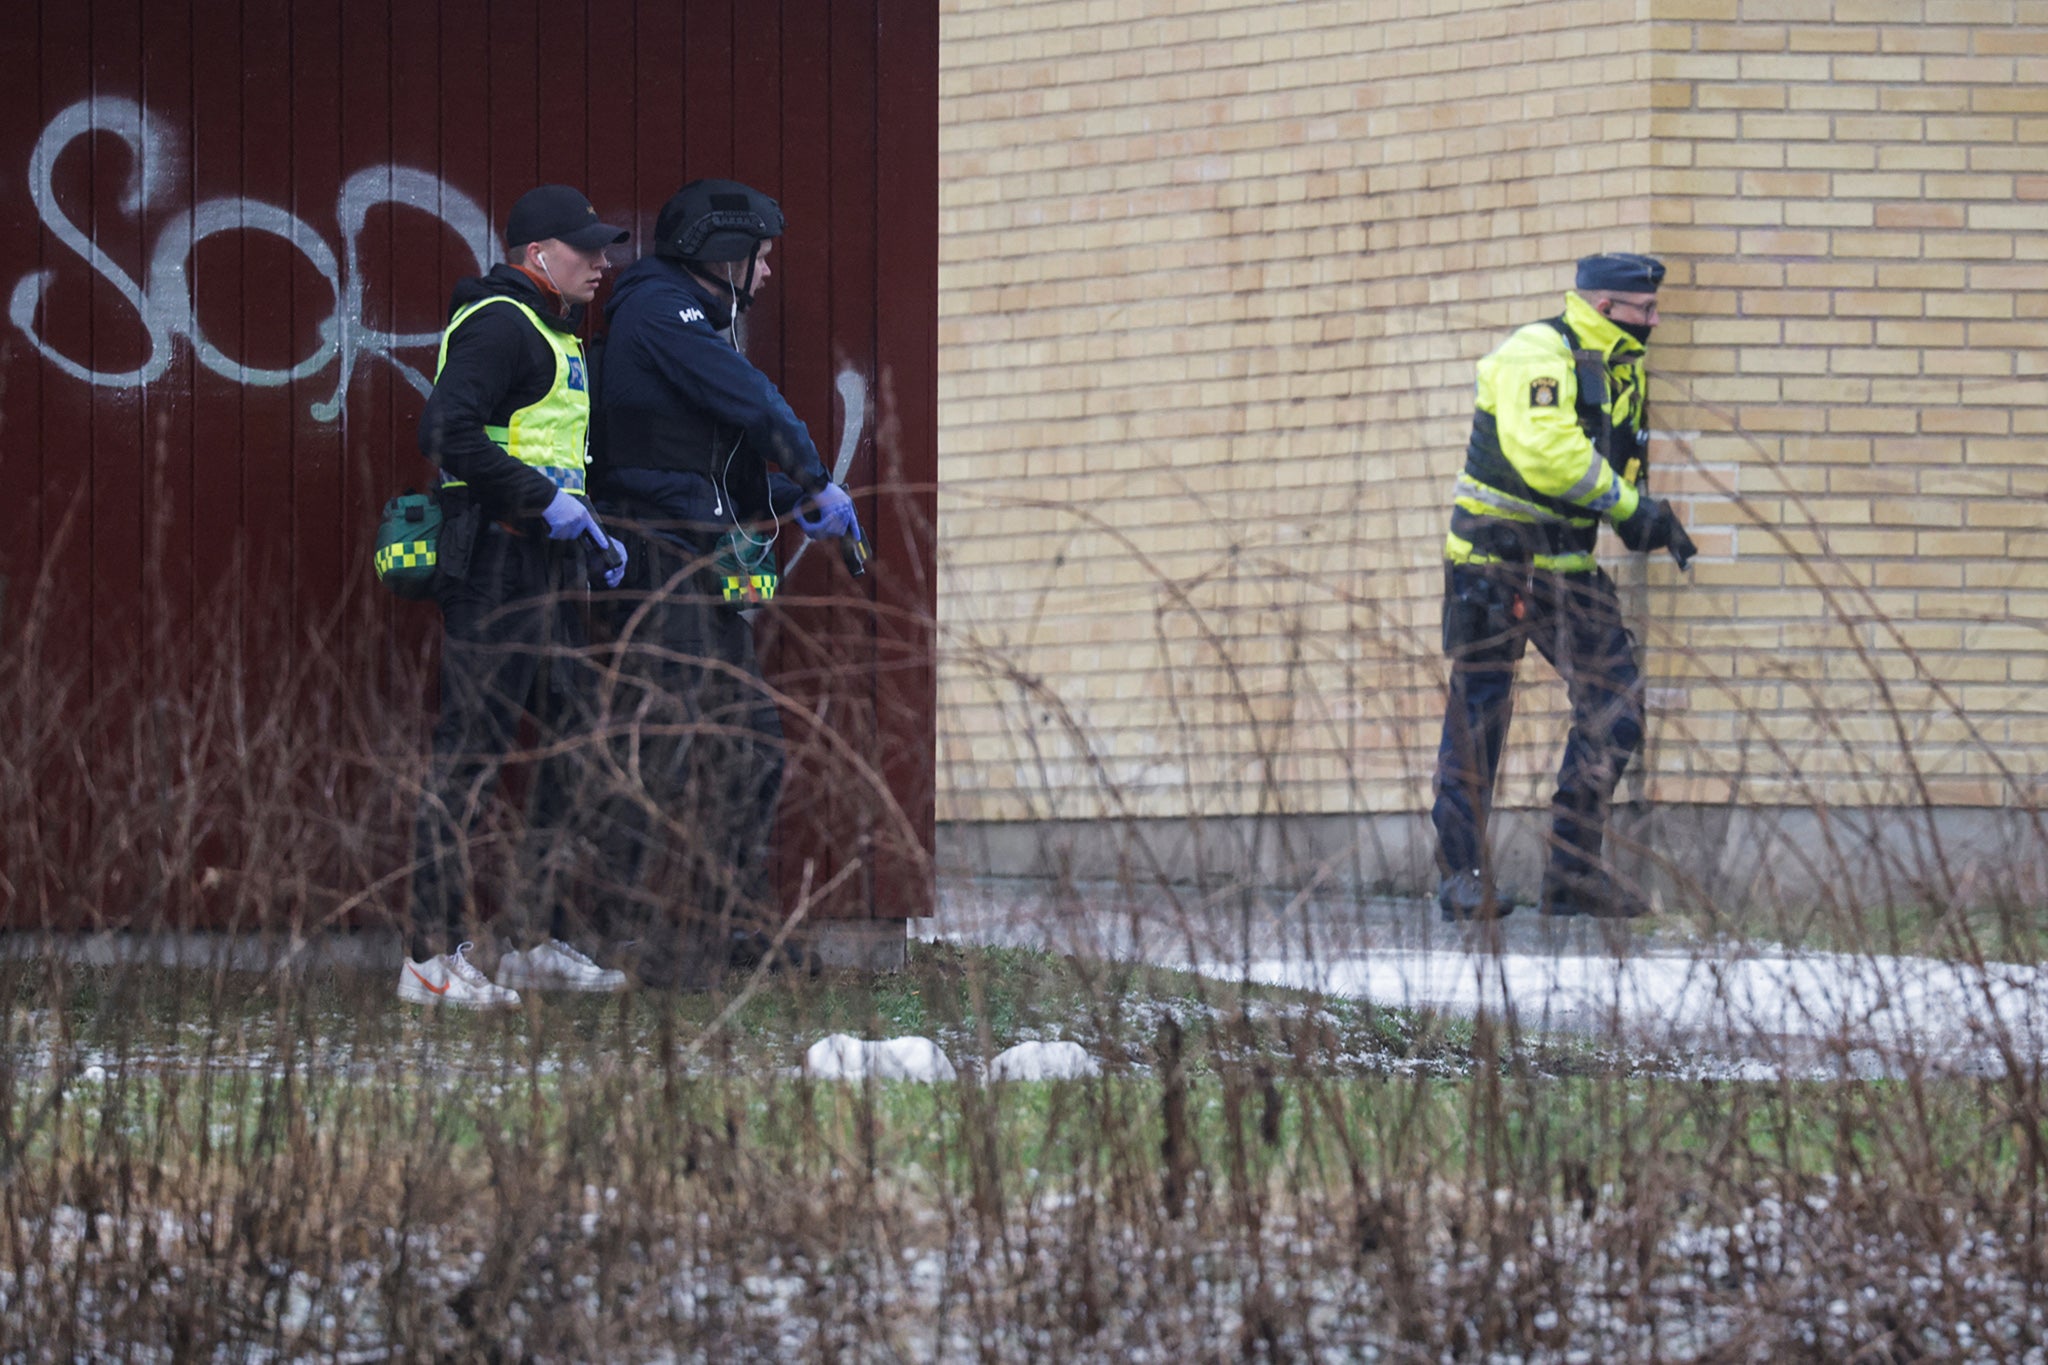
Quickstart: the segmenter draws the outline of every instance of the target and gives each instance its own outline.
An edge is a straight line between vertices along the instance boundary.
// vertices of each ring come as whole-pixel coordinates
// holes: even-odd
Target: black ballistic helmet
[[[735,262],[750,259],[757,243],[781,236],[787,223],[777,201],[739,182],[717,179],[702,179],[688,183],[665,203],[656,218],[655,243],[658,255],[694,264]]]

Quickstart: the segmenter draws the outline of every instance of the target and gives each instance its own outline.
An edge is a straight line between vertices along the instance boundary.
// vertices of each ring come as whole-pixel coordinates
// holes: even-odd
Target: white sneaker
[[[566,942],[554,939],[528,950],[506,953],[500,959],[497,975],[500,985],[534,989],[551,989],[590,992],[616,992],[625,989],[628,980],[622,971],[602,968],[589,957]]]
[[[517,991],[494,984],[466,956],[473,944],[465,942],[449,953],[436,956],[424,962],[407,961],[402,968],[396,993],[401,1000],[424,1005],[443,1005],[473,1009],[513,1008],[521,1004]]]

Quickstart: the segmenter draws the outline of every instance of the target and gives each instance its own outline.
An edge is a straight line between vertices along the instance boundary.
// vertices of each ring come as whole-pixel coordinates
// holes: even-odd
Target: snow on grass
[[[883,1040],[863,1040],[844,1033],[833,1033],[814,1044],[806,1051],[804,1069],[812,1078],[839,1081],[855,1081],[867,1078],[928,1084],[958,1079],[955,1068],[944,1052],[932,1040],[922,1037],[901,1037]]]

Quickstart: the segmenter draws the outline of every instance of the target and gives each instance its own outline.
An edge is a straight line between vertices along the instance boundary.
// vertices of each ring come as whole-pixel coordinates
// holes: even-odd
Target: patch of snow
[[[1624,957],[1392,950],[1314,962],[1273,958],[1245,963],[1233,973],[1264,984],[1301,987],[1388,1004],[1470,1013],[1510,1014],[1537,1028],[1631,1035],[1645,1041],[1812,1039],[1828,1043],[1840,1068],[1859,1076],[1888,1075],[1907,1057],[1968,1074],[2002,1074],[2005,1048],[2024,1058],[2048,1055],[2048,975],[2035,968],[1996,964],[1974,965],[1925,959],[1814,953],[1762,955],[1718,961],[1673,954]]]
[[[818,1041],[807,1050],[804,1071],[813,1078],[850,1081],[866,1078],[907,1081],[926,1084],[957,1079],[954,1067],[943,1051],[929,1038],[910,1036],[884,1040],[863,1040],[838,1032]]]
[[[1069,1080],[1100,1075],[1100,1065],[1079,1044],[1071,1041],[1020,1043],[1005,1050],[992,1059],[988,1071],[989,1079],[997,1081],[1024,1081]]]

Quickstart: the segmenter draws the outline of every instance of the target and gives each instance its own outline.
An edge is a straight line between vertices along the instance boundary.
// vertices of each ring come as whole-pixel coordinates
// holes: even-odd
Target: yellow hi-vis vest
[[[513,413],[505,426],[485,426],[484,434],[514,458],[546,475],[557,487],[585,497],[590,406],[587,370],[579,338],[552,329],[528,305],[502,295],[481,299],[458,310],[443,333],[434,374],[437,381],[446,362],[449,337],[479,309],[502,302],[523,312],[555,355],[555,378],[548,392],[536,402]],[[464,487],[461,481],[443,480],[442,487]]]
[[[1593,571],[1599,520],[1622,521],[1637,510],[1646,412],[1643,348],[1575,291],[1567,294],[1561,321],[1584,352],[1575,352],[1555,321],[1525,325],[1478,363],[1475,414],[1465,465],[1457,486],[1444,555],[1455,565],[1498,562],[1479,542],[1516,541],[1535,568],[1564,573]],[[1605,429],[1605,449],[1589,427],[1589,410]],[[1582,394],[1581,382],[1589,380],[1599,388]]]

